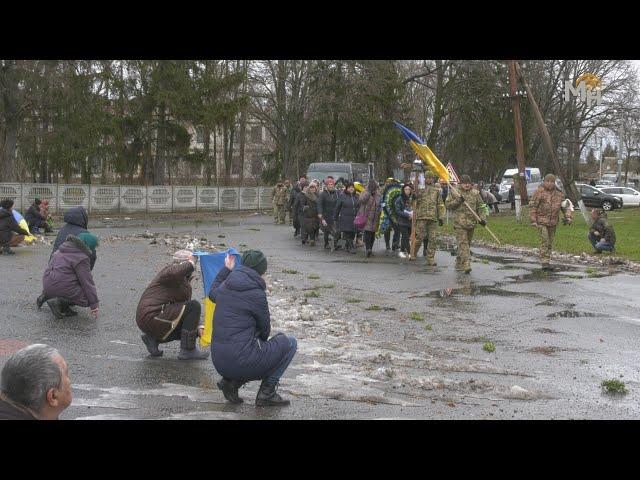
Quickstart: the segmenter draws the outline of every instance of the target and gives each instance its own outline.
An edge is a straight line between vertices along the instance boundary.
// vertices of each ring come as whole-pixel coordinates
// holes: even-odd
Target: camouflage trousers
[[[285,209],[284,205],[277,205],[275,206],[274,207],[274,213],[275,223],[278,224],[284,224],[285,222]]]
[[[556,226],[544,226],[542,225],[538,227],[540,239],[540,261],[542,265],[548,265],[551,259],[552,246],[553,242],[555,236]]]
[[[416,222],[416,242],[415,253],[418,254],[421,245],[424,240],[427,260],[427,264],[433,264],[435,263],[434,259],[436,250],[437,239],[436,241],[437,222],[433,220],[422,220],[418,219]]]
[[[470,246],[473,236],[475,228],[467,229],[455,228],[455,232],[457,241],[457,251],[456,264],[455,266],[456,270],[464,270],[470,268]]]

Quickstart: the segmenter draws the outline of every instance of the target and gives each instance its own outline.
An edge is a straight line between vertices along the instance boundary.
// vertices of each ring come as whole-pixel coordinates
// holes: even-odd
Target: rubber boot
[[[58,297],[47,300],[47,303],[50,308],[56,319],[61,319],[65,316],[63,312],[61,303],[59,298],[56,298]]]
[[[256,406],[288,406],[290,403],[290,401],[282,398],[276,391],[277,389],[278,383],[271,385],[265,382],[267,380],[263,380],[258,391],[255,402]]]
[[[73,317],[78,315],[78,312],[70,308],[72,304],[71,302],[64,300],[66,299],[61,299],[61,303],[62,313],[63,313],[65,317]]]
[[[196,348],[197,332],[196,330],[190,331],[183,330],[181,332],[181,340],[180,351],[178,357],[181,360],[202,360],[207,359],[209,355],[209,351],[200,351]]]
[[[158,345],[159,347],[159,343],[153,338],[146,334],[143,334],[141,337],[148,351],[152,357],[158,357],[163,355],[163,351],[159,350]]]
[[[42,307],[42,306],[48,299],[44,292],[37,298],[37,305],[39,311]]]
[[[223,377],[217,384],[218,388],[222,391],[224,396],[226,400],[233,404],[239,404],[243,403],[243,399],[239,397],[238,392],[239,388],[246,383],[236,380],[230,380]]]

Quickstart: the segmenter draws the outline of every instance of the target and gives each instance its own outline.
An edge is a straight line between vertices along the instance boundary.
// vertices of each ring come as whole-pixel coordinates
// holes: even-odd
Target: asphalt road
[[[1,256],[0,309],[0,366],[8,354],[29,343],[46,343],[58,348],[69,364],[74,400],[62,419],[593,419],[640,419],[639,276],[608,271],[588,272],[583,267],[564,265],[558,272],[543,274],[534,260],[474,247],[473,271],[469,276],[453,272],[454,257],[446,250],[437,251],[438,267],[426,267],[422,257],[415,263],[386,254],[382,239],[376,241],[373,258],[366,260],[361,250],[357,255],[301,246],[288,226],[273,226],[271,217],[257,215],[223,222],[155,225],[147,228],[158,236],[154,246],[149,239],[133,236],[146,230],[143,226],[98,228],[93,231],[102,237],[94,276],[101,302],[99,319],[95,320],[82,308],[78,317],[56,321],[46,305],[39,312],[34,302],[41,289],[41,277],[52,247],[43,244],[17,249],[14,257]],[[291,406],[279,409],[254,406],[258,382],[252,382],[239,391],[246,402],[240,406],[228,405],[214,384],[219,378],[211,361],[177,361],[179,342],[164,345],[164,357],[148,358],[133,316],[140,294],[158,269],[170,260],[170,252],[190,241],[188,237],[207,238],[208,243],[263,250],[269,259],[272,330],[295,335],[299,351],[281,382],[280,393],[292,400]],[[604,394],[600,382],[611,379],[623,381],[630,392],[624,396]],[[204,298],[202,282],[197,280],[194,298]],[[496,345],[493,354],[482,349],[486,341]],[[319,296],[307,297],[314,290]]]

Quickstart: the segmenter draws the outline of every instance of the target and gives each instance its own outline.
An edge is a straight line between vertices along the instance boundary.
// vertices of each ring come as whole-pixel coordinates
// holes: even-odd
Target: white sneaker
[[[407,258],[407,254],[406,254],[403,252],[399,252],[398,255],[401,258]]]

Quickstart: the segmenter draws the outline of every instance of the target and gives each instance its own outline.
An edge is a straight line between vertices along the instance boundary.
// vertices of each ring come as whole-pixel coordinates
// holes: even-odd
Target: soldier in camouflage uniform
[[[445,215],[445,207],[440,188],[435,182],[436,176],[431,172],[425,173],[426,189],[419,188],[415,195],[416,201],[416,243],[415,252],[419,251],[421,243],[424,242],[424,254],[427,258],[427,265],[432,266],[437,265],[434,259],[436,248],[436,220],[439,226],[443,226],[443,219]],[[410,259],[415,260],[415,256]]]
[[[470,245],[477,222],[476,218],[464,204],[465,201],[473,211],[477,214],[480,219],[480,224],[486,226],[486,210],[484,207],[484,203],[478,191],[473,188],[471,180],[468,175],[461,175],[460,190],[456,189],[451,189],[447,197],[446,204],[447,208],[453,212],[454,216],[454,228],[456,235],[458,247],[456,262],[456,270],[464,270],[465,273],[471,273],[470,260]]]
[[[279,182],[273,192],[273,199],[275,222],[277,224],[285,224],[285,211],[286,191],[283,182]]]
[[[559,217],[560,210],[564,217],[563,224],[571,224],[572,220],[572,215],[570,210],[562,206],[564,195],[560,189],[555,185],[556,177],[552,174],[547,174],[544,178],[543,184],[535,192],[529,204],[529,209],[531,225],[539,230],[540,240],[541,244],[540,249],[540,259],[543,270],[550,270],[549,264],[551,256],[552,246]]]

